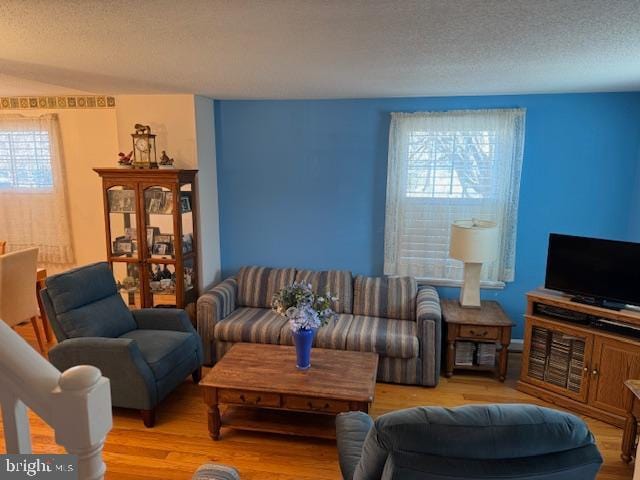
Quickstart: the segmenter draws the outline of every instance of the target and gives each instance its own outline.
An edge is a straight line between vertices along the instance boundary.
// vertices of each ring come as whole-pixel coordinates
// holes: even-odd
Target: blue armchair
[[[338,415],[336,422],[336,432],[340,466],[344,480],[456,480],[488,480],[507,479],[530,480],[594,480],[602,463],[602,458],[585,423],[576,416],[542,407],[514,404],[510,405],[473,405],[450,409],[439,407],[420,407],[397,411],[379,417],[375,422],[363,412],[351,412]]]
[[[203,358],[201,340],[184,310],[163,308],[136,310],[129,310],[119,294],[111,271],[107,263],[102,262],[85,266],[49,277],[46,281],[46,287],[40,291],[43,305],[59,343],[49,351],[49,360],[61,371],[79,364],[93,365],[100,369],[103,375],[110,379],[112,402],[114,406],[140,410],[146,427],[154,427],[156,406],[191,373],[196,384],[200,379]]]

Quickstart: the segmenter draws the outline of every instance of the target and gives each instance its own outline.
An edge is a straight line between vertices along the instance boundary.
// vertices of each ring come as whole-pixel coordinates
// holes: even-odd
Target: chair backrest
[[[38,308],[36,294],[36,282],[38,247],[14,252],[0,256],[0,318],[11,326],[15,325],[38,315]]]
[[[452,409],[437,407],[420,407],[398,411],[378,417],[367,436],[354,477],[363,480],[420,479],[424,480],[457,479],[488,479],[507,478],[523,480],[536,479],[590,480],[595,478],[602,461],[592,435],[585,423],[577,417],[566,413],[531,405],[472,405]]]
[[[0,255],[4,255],[5,253],[6,245],[6,241],[4,241],[0,240]]]
[[[66,272],[48,277],[45,282],[47,287],[41,291],[43,304],[58,340],[80,337],[117,337],[136,328],[136,323],[130,311],[119,294],[112,272],[105,261],[70,270]]]

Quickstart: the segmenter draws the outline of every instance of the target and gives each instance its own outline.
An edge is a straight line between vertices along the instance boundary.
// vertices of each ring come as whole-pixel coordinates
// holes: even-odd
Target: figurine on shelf
[[[153,273],[152,280],[155,281],[159,282],[163,277],[162,276],[162,271],[160,265],[156,265],[155,269]]]
[[[164,169],[172,169],[173,167],[174,159],[169,157],[166,153],[167,152],[163,150],[159,161],[159,168]]]
[[[118,155],[118,166],[121,168],[132,168],[133,160],[132,161],[133,150],[126,155],[122,152],[121,151]]]
[[[171,271],[169,270],[167,265],[165,263],[162,273],[162,279],[169,279],[169,281],[172,277]]]

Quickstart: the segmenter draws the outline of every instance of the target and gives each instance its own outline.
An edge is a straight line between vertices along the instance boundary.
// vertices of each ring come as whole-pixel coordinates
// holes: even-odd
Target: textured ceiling
[[[594,91],[640,90],[640,0],[418,0],[414,1],[348,0],[135,0],[0,0],[0,95],[45,93],[41,82],[63,90],[103,93],[194,93],[219,98],[321,98]],[[16,89],[15,78],[26,80]]]

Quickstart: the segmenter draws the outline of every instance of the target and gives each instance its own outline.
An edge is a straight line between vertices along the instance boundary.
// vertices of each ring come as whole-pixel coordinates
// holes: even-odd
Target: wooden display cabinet
[[[629,310],[615,311],[574,302],[559,293],[541,289],[527,294],[528,303],[525,318],[525,334],[522,367],[518,389],[550,402],[622,427],[625,422],[630,404],[624,384],[628,379],[640,379],[640,314]],[[587,316],[591,323],[578,324],[543,311],[539,306],[548,306]],[[614,326],[619,331],[612,331],[596,327],[598,322]]]
[[[163,169],[146,170],[111,168],[94,168],[102,179],[107,256],[121,295],[130,308],[177,307],[193,311],[198,294],[197,221],[196,203],[197,195],[196,178],[197,170]]]

